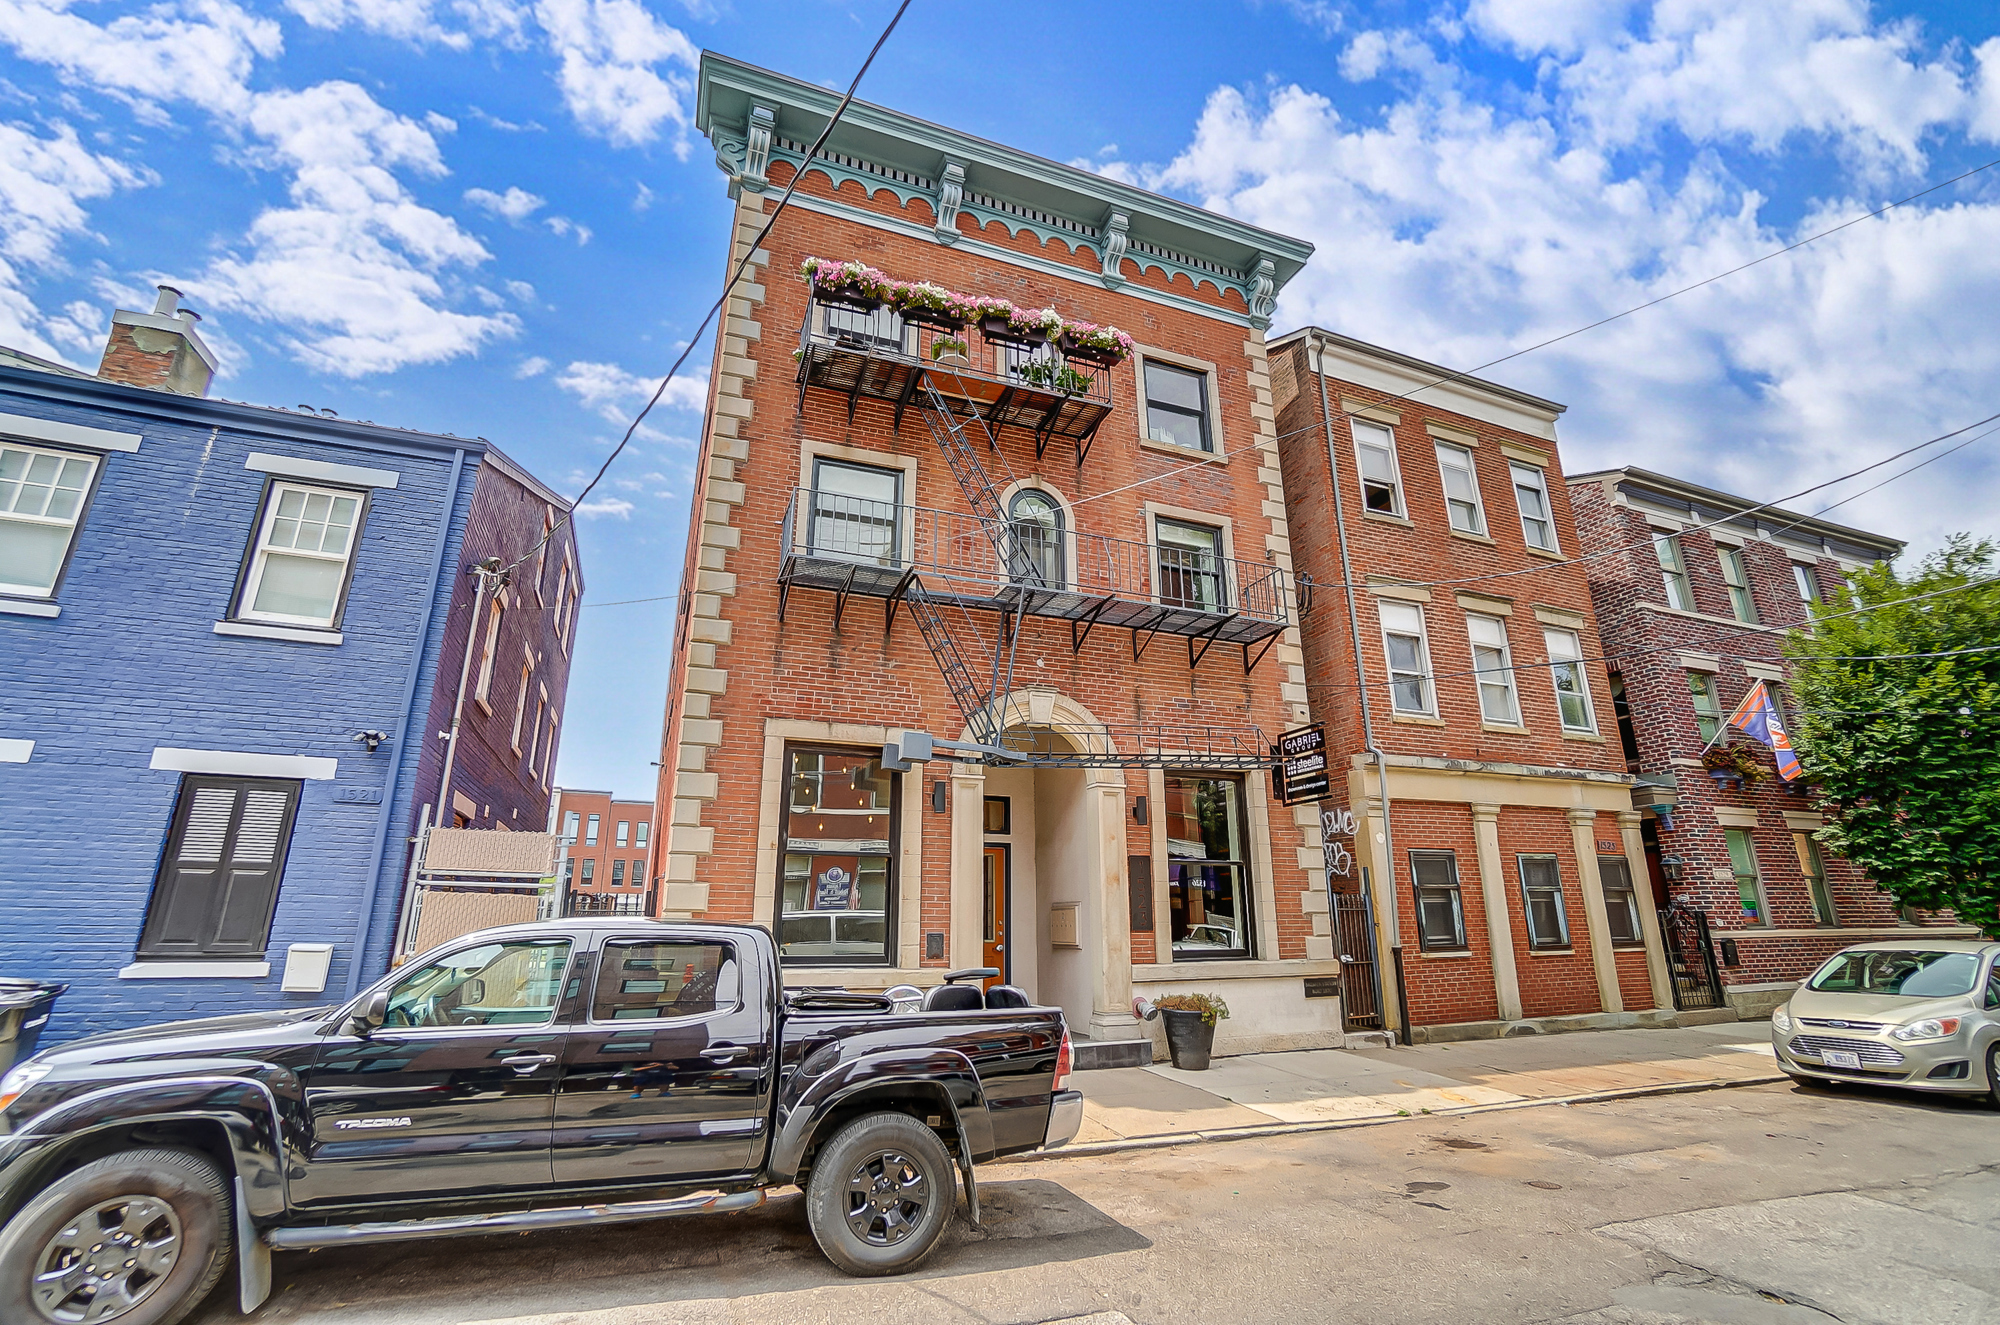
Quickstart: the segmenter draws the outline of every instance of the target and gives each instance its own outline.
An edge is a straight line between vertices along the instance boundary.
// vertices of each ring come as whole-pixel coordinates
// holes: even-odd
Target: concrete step
[[[1098,1041],[1072,1035],[1073,1069],[1079,1071],[1146,1066],[1153,1061],[1153,1048],[1151,1040],[1143,1038],[1124,1040]]]

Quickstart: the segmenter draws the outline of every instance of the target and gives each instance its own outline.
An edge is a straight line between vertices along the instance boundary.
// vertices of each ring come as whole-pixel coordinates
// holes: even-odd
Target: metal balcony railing
[[[917,579],[932,598],[953,598],[965,605],[1070,621],[1075,649],[1100,625],[1132,630],[1135,659],[1156,633],[1185,637],[1194,663],[1216,643],[1235,644],[1248,647],[1269,641],[1291,623],[1292,586],[1286,571],[1274,565],[1231,559],[1189,547],[1122,539],[1026,521],[992,522],[966,513],[895,504],[802,487],[794,490],[785,515],[780,614],[791,587],[818,588],[836,593],[836,622],[850,594],[889,600],[888,616]]]
[[[1030,344],[999,332],[989,336],[976,325],[958,328],[915,321],[885,307],[872,309],[812,296],[801,331],[798,382],[802,410],[808,388],[824,389],[846,397],[850,420],[860,398],[892,403],[896,429],[911,405],[923,406],[922,381],[927,377],[950,412],[963,418],[982,418],[989,427],[1012,426],[1027,430],[1035,436],[1038,458],[1057,438],[1073,444],[1081,465],[1094,434],[1113,406],[1110,369],[1079,358],[1066,358],[1055,344]]]

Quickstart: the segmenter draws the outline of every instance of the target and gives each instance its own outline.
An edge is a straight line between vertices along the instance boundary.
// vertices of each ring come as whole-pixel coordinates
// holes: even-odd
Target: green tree
[[[1928,658],[1891,656],[1964,650],[2000,644],[2000,582],[1919,598],[1996,577],[1996,545],[1959,534],[1904,579],[1888,564],[1856,571],[1845,590],[1817,608],[1814,633],[1794,632],[1787,643],[1799,713],[1799,750],[1807,779],[1818,787],[1829,822],[1819,835],[1825,845],[1858,864],[1902,904],[1929,910],[1949,909],[1989,934],[2000,932],[2000,650]]]

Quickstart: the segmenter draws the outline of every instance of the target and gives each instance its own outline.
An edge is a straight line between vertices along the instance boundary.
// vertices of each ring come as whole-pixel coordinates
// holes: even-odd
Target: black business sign
[[[1332,793],[1326,738],[1323,725],[1316,724],[1282,733],[1271,751],[1278,762],[1273,771],[1274,790],[1280,802],[1287,805],[1322,800]]]

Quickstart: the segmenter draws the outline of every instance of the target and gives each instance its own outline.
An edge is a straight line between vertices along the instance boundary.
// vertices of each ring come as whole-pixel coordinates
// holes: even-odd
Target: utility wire
[[[665,390],[688,359],[726,303],[790,201],[807,168],[815,160],[852,101],[864,76],[912,2],[903,0],[876,41],[831,115],[754,240],[749,244],[718,299],[712,305],[682,351],[599,469],[558,521],[529,551],[503,569],[509,573],[540,551],[561,527],[572,522],[575,512],[627,446],[638,427],[661,399]]]

